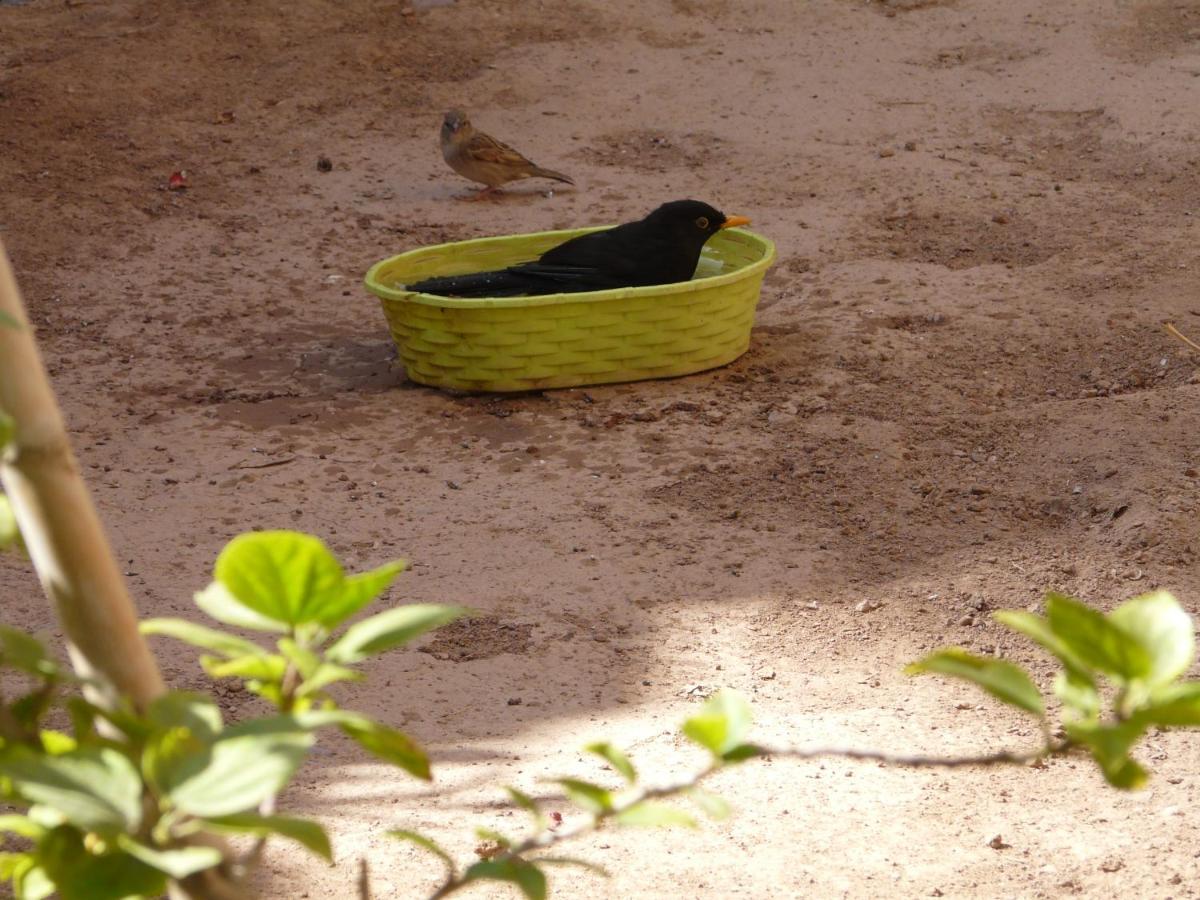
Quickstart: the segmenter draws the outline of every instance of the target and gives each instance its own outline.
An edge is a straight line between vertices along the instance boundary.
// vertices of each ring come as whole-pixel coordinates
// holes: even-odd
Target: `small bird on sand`
[[[444,159],[456,173],[487,186],[470,199],[479,199],[493,194],[505,183],[532,177],[546,178],[574,185],[573,180],[565,174],[538,166],[511,147],[474,128],[464,112],[452,109],[445,114],[441,131],[440,142]]]
[[[672,283],[690,280],[695,271],[705,241],[724,228],[749,224],[748,217],[726,215],[709,205],[692,199],[666,202],[641,220],[572,238],[544,253],[538,260],[494,271],[431,278],[406,286],[410,291],[456,297],[498,297],[591,291]]]

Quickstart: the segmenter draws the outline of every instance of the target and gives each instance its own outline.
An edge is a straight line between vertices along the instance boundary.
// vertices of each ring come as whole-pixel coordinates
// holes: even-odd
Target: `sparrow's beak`
[[[733,227],[749,225],[751,221],[748,217],[742,216],[730,216],[720,225],[721,229]]]

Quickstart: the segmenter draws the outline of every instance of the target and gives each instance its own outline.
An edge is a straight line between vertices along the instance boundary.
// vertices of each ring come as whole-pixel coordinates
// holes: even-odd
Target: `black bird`
[[[538,260],[495,271],[431,278],[405,286],[410,291],[457,297],[501,297],[591,291],[672,283],[691,279],[705,241],[725,227],[749,224],[749,219],[741,216],[728,217],[708,204],[693,200],[680,200],[663,204],[641,220],[573,238],[545,252]]]

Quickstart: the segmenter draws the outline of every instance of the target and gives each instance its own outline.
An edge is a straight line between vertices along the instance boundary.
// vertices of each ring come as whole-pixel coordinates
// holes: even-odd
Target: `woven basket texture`
[[[378,262],[364,279],[367,290],[378,296],[409,379],[422,384],[466,392],[524,391],[677,376],[725,365],[746,352],[764,273],[775,257],[774,243],[742,228],[721,231],[707,242],[692,281],[675,284],[582,293],[509,298],[449,298],[407,291],[403,286],[427,277],[491,270],[531,260],[569,238],[599,229],[590,228],[463,241],[421,248]]]

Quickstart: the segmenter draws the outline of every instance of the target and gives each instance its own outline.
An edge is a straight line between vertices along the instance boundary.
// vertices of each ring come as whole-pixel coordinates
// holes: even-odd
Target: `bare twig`
[[[1194,350],[1200,352],[1200,345],[1190,339],[1183,334],[1171,323],[1166,323],[1164,327],[1167,332],[1181,341]]]
[[[229,470],[258,469],[263,469],[285,465],[295,461],[299,457],[294,456],[286,458],[258,464],[237,464],[229,467]]]
[[[359,859],[360,864],[359,869],[358,888],[359,900],[371,900],[369,865],[367,858],[364,856]]]

